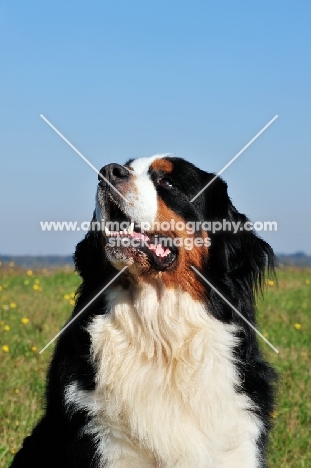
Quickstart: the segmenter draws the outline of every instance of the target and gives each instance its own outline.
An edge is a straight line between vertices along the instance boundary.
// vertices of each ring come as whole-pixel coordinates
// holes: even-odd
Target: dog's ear
[[[218,222],[218,226],[222,226],[222,230],[209,232],[211,243],[209,254],[206,264],[206,271],[211,281],[223,291],[225,295],[230,295],[232,299],[239,294],[243,303],[242,297],[247,298],[247,302],[254,304],[254,294],[262,289],[266,273],[273,276],[275,260],[272,248],[252,230],[245,223],[250,220],[234,207],[227,193],[227,184],[219,177],[210,184],[204,195],[204,200],[201,199],[201,213],[203,211],[205,219],[212,222]],[[213,174],[208,174],[207,181],[212,179]]]
[[[104,252],[103,237],[101,231],[97,229],[90,229],[82,241],[77,244],[75,252],[73,256],[76,270],[85,282],[93,283],[93,285],[96,285],[98,281],[102,281],[106,266],[106,262]],[[95,218],[93,217],[92,223]]]
[[[241,283],[245,287],[254,292],[262,291],[266,276],[274,276],[275,261],[275,257],[272,249],[268,243],[258,236],[254,229],[250,229],[249,221],[246,216],[238,212],[230,201],[228,213],[228,219],[235,224],[237,230],[237,223],[240,223],[237,231],[234,235],[234,231],[227,236],[228,244],[228,272],[234,275]]]

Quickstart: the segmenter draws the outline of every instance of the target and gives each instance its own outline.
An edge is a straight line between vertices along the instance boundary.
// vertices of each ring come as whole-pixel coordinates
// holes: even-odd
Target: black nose
[[[114,185],[121,181],[123,181],[127,180],[130,174],[128,170],[123,166],[115,163],[112,163],[105,166],[100,170],[100,174],[102,174],[108,181]],[[100,184],[104,186],[105,182],[98,174],[98,180],[102,181],[101,182]]]

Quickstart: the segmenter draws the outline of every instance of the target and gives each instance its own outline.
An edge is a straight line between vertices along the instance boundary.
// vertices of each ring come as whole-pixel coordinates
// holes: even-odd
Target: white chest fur
[[[236,344],[233,327],[219,322],[208,314],[205,306],[179,290],[167,289],[158,290],[150,285],[145,285],[133,291],[118,288],[108,293],[108,305],[109,315],[95,317],[88,329],[91,336],[93,356],[96,362],[97,370],[96,390],[92,392],[79,390],[76,382],[67,387],[66,400],[69,408],[85,408],[92,417],[92,421],[85,430],[92,433],[98,442],[98,451],[104,467],[111,468],[146,467],[169,468],[255,468],[260,466],[256,444],[262,424],[250,410],[252,402],[244,395],[235,391],[240,382],[234,365],[233,349]]]

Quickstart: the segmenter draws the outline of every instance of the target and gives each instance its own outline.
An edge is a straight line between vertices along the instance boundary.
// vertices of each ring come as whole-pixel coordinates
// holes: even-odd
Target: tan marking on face
[[[173,163],[164,158],[162,159],[158,159],[153,162],[150,167],[152,171],[153,170],[156,171],[160,171],[168,173],[171,173],[173,169]]]
[[[182,231],[178,230],[175,231],[169,230],[165,231],[155,231],[160,235],[173,238],[173,239],[180,238],[183,246],[178,247],[178,253],[177,260],[166,270],[160,272],[150,268],[147,275],[142,274],[136,281],[141,282],[153,283],[154,280],[160,280],[167,288],[174,289],[178,288],[190,294],[191,297],[196,300],[202,300],[205,294],[205,287],[198,279],[196,274],[190,266],[194,266],[200,271],[203,265],[203,261],[208,257],[208,247],[203,245],[199,247],[194,245],[192,249],[188,250],[183,247],[185,239],[189,238],[193,240],[197,237],[201,237],[207,240],[208,238],[206,231],[192,234],[187,232],[186,230]],[[184,219],[168,208],[162,200],[158,198],[158,212],[156,221],[160,223],[165,222],[170,222],[173,218],[176,224],[179,221],[186,224]]]

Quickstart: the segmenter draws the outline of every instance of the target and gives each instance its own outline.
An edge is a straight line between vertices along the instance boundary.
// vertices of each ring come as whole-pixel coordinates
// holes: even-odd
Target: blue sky
[[[271,1],[142,0],[72,1],[2,0],[0,4],[0,45],[1,63],[0,86],[0,151],[1,229],[0,254],[71,254],[82,236],[81,232],[46,233],[40,230],[40,220],[89,220],[92,214],[97,180],[96,174],[58,137],[38,115],[43,114],[98,168],[110,162],[122,163],[129,158],[169,152],[189,160],[203,169],[217,172],[277,113],[279,118],[222,174],[229,186],[229,193],[236,207],[253,221],[273,220],[278,222],[278,232],[261,234],[277,252],[311,251],[310,181],[311,173],[311,92],[311,53],[311,1]]]

